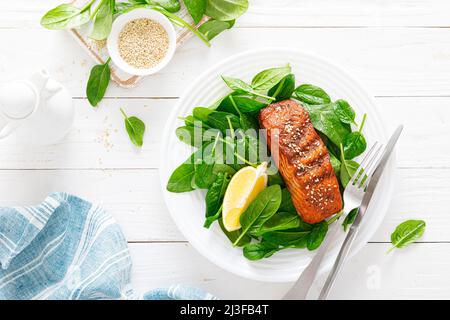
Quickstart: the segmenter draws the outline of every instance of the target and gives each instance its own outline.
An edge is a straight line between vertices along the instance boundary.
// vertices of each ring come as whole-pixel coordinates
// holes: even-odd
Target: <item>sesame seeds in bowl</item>
[[[153,74],[159,71],[166,66],[173,56],[176,45],[176,37],[174,28],[172,24],[165,16],[158,12],[150,9],[140,8],[129,12],[120,16],[114,21],[111,33],[107,41],[108,52],[114,64],[122,70],[130,74],[143,76]]]
[[[141,69],[147,69],[155,66],[162,60],[167,53],[169,45],[169,39],[166,30],[156,21],[146,18],[139,18],[128,22],[121,31],[119,35],[118,47],[120,56],[131,66]]]

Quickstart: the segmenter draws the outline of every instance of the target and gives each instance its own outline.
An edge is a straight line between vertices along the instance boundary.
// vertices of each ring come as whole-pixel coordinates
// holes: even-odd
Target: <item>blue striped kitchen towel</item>
[[[103,209],[77,197],[63,193],[52,193],[41,205],[9,208],[0,208],[0,299],[155,299],[214,299],[214,297],[200,289],[181,285],[176,285],[169,288],[153,290],[141,296],[134,291],[130,283],[131,269],[132,265],[127,243],[116,221]]]

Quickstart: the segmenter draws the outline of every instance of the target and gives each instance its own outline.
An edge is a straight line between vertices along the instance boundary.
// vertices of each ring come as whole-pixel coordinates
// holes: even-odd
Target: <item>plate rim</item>
[[[380,116],[374,97],[366,87],[364,83],[360,80],[354,74],[331,59],[313,51],[286,47],[268,47],[247,50],[233,55],[218,62],[197,75],[193,81],[187,86],[176,105],[169,115],[169,119],[176,117],[178,112],[184,101],[189,94],[201,81],[201,79],[221,68],[229,62],[244,56],[269,52],[286,52],[308,56],[315,60],[332,66],[351,81],[365,96],[374,107],[369,116],[374,117],[382,132],[382,139],[387,140],[386,127],[384,122]],[[207,250],[198,245],[195,237],[186,234],[182,228],[168,205],[169,199],[167,198],[170,193],[166,188],[167,182],[161,171],[166,156],[166,152],[161,152],[160,161],[158,168],[160,182],[164,200],[172,219],[179,230],[197,252],[210,262],[224,270],[238,276],[253,280],[274,283],[285,283],[297,280],[291,276],[279,276],[276,278],[270,278],[244,270],[238,271],[232,270],[222,263],[212,258],[208,255]],[[383,218],[386,216],[388,208],[391,202],[396,179],[396,152],[394,150],[389,161],[388,166],[392,174],[392,179],[390,179],[389,190],[387,190],[388,199],[384,198],[384,203],[381,205],[383,214]],[[378,229],[382,222],[381,218],[377,227],[373,232],[358,243],[354,243],[348,258],[349,259],[359,252],[367,243],[369,239]],[[163,145],[168,141],[173,129],[168,125],[164,130],[161,141]],[[318,276],[331,268],[331,263],[323,264],[319,271]]]

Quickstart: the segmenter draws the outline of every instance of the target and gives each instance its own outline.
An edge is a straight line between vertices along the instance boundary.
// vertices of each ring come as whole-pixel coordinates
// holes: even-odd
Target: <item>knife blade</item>
[[[360,207],[359,212],[346,237],[342,245],[338,255],[318,298],[320,300],[325,300],[328,296],[336,278],[350,250],[362,220],[366,214],[367,209],[376,189],[376,188],[394,148],[403,129],[403,125],[400,125],[391,137],[376,168],[368,185]]]

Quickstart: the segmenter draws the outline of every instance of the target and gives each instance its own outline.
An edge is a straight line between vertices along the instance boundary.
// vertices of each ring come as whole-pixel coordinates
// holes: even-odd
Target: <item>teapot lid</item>
[[[22,119],[27,117],[32,114],[35,109],[37,105],[38,99],[38,95],[35,88],[31,84],[26,81],[15,81],[4,85],[0,87],[0,111],[6,116],[13,119]]]

